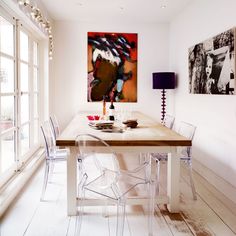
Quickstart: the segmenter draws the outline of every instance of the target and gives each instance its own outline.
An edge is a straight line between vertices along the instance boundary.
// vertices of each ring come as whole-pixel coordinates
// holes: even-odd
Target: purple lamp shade
[[[175,89],[176,83],[175,77],[175,73],[173,72],[157,72],[153,73],[153,89]]]

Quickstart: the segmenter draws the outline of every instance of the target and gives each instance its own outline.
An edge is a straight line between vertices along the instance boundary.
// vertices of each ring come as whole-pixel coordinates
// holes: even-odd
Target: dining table
[[[67,215],[72,216],[77,214],[78,199],[77,194],[77,186],[78,182],[77,173],[77,158],[78,148],[76,145],[76,139],[77,135],[82,133],[95,135],[106,142],[118,153],[144,153],[148,155],[151,153],[168,153],[167,170],[167,194],[162,198],[156,197],[156,203],[165,203],[170,213],[177,213],[180,209],[180,187],[179,183],[180,177],[180,159],[178,154],[181,147],[192,146],[192,141],[191,140],[166,127],[156,120],[141,112],[132,112],[132,117],[137,120],[138,126],[132,129],[123,127],[120,120],[115,120],[113,125],[114,131],[110,130],[97,129],[89,125],[88,116],[99,114],[97,112],[85,111],[80,111],[72,119],[61,133],[56,141],[56,145],[60,147],[66,147],[70,148],[70,154],[67,159]],[[135,199],[127,200],[127,204],[140,204],[146,199]],[[88,199],[87,205],[93,205],[100,204],[98,200],[89,201]]]

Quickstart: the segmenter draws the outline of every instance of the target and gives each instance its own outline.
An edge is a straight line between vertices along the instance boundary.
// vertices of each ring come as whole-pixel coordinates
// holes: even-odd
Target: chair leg
[[[139,165],[141,165],[149,160],[149,155],[151,154],[147,153],[139,153]]]
[[[155,200],[155,196],[156,196],[155,192],[156,188],[156,184],[155,181],[150,180],[149,187],[149,198],[148,215],[148,235],[151,236],[153,235],[153,226],[154,216]]]
[[[40,201],[43,201],[44,199],[44,197],[48,181],[48,177],[50,168],[49,161],[46,161],[45,171],[44,176],[43,186],[41,196]]]
[[[124,230],[125,214],[125,200],[122,198],[117,201],[117,217],[116,232],[116,236],[123,236]]]
[[[52,181],[52,177],[54,170],[54,166],[55,166],[54,162],[51,162],[49,172],[50,176],[49,177],[49,183],[53,182]]]
[[[54,171],[54,167],[55,165],[53,161],[50,165],[50,172],[52,175]]]
[[[159,194],[160,188],[160,167],[161,161],[157,159],[156,160],[157,167],[156,174],[156,191],[154,191],[158,194]]]
[[[104,201],[104,205],[102,207],[102,216],[105,218],[109,216],[108,203],[108,198],[105,198]]]
[[[140,166],[143,162],[143,153],[139,153],[139,164]]]
[[[146,166],[144,170],[145,170],[145,174],[144,172],[145,176],[144,177],[146,181],[149,181],[151,177],[152,173],[151,165],[152,161],[152,159],[151,154],[147,153],[145,153],[145,159],[146,163],[148,160],[149,164],[147,165]]]
[[[79,201],[81,201],[78,205],[78,216],[76,222],[76,224],[75,235],[79,236],[81,232],[82,222],[84,211],[84,207],[82,203],[82,202],[85,197],[85,190],[82,185],[81,188],[78,192],[79,192]]]
[[[189,171],[190,181],[192,192],[194,201],[195,200],[197,200],[197,195],[194,183],[192,172],[192,161],[190,160],[188,160],[188,167]]]

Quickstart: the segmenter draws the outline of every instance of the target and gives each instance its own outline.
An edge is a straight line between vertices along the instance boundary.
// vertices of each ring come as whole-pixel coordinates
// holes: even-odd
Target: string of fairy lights
[[[54,45],[53,42],[52,29],[51,24],[47,19],[42,13],[39,8],[32,3],[31,2],[30,0],[18,0],[18,3],[20,7],[24,8],[24,10],[31,18],[37,25],[47,33],[49,40],[49,59],[52,59],[53,53],[53,49]]]

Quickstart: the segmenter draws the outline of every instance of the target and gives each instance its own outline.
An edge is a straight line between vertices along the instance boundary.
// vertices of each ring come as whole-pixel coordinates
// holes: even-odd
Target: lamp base
[[[161,108],[162,106],[161,114],[162,114],[161,118],[161,122],[164,126],[165,121],[164,123],[165,115],[166,112],[165,111],[166,102],[165,104],[166,96],[165,97],[166,92],[165,89],[162,89],[161,95],[162,93],[162,98],[161,96],[162,101]]]

